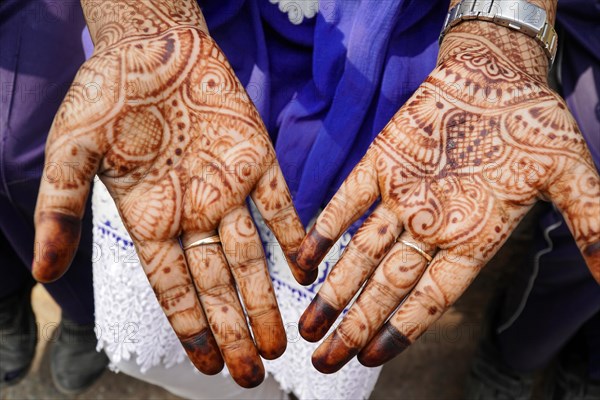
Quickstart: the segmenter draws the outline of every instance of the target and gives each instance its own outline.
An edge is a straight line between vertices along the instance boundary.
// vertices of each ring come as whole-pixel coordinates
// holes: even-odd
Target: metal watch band
[[[550,67],[553,64],[557,49],[557,35],[553,27],[549,22],[545,10],[524,0],[462,0],[448,12],[440,37],[440,43],[447,32],[450,28],[466,20],[481,20],[495,23],[521,32],[535,39],[542,47],[550,61]]]

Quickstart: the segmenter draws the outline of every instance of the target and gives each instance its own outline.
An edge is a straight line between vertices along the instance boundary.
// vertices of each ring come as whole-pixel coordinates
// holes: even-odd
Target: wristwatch
[[[490,22],[519,31],[535,39],[542,47],[549,59],[551,68],[557,49],[557,35],[552,25],[548,20],[544,9],[523,0],[462,0],[448,12],[440,37],[440,43],[450,28],[466,20],[481,20]]]

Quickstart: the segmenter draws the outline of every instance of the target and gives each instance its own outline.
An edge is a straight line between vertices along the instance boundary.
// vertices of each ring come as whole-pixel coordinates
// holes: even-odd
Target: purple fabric
[[[597,168],[600,172],[600,2],[583,0],[561,0],[559,4],[556,26],[563,37],[563,53],[561,69],[562,88],[563,94],[585,138]]]
[[[85,25],[79,1],[61,2],[46,0],[6,0],[0,3],[0,180],[0,240],[10,247],[0,247],[0,268],[9,279],[0,279],[0,298],[11,295],[29,281],[23,278],[23,272],[30,268],[33,257],[34,238],[33,215],[44,162],[44,148],[49,128],[56,112],[84,57],[79,34]],[[88,203],[88,211],[83,223],[81,244],[70,269],[59,281],[44,285],[69,318],[81,324],[93,323],[94,319],[91,260],[92,253],[91,214]]]
[[[82,44],[77,40],[81,31],[85,25],[78,1],[65,2],[20,0],[0,1],[0,31],[1,49],[0,53],[1,93],[2,108],[0,112],[2,135],[0,171],[2,175],[2,189],[5,195],[10,196],[7,185],[14,181],[21,181],[29,179],[39,179],[43,162],[46,136],[53,117],[83,59]]]
[[[247,87],[275,143],[279,160],[301,218],[305,225],[329,199],[364,153],[373,139],[434,67],[438,49],[437,39],[449,1],[433,1],[429,2],[402,0],[378,2],[376,6],[373,1],[340,1],[321,1],[319,14],[314,19],[306,19],[300,24],[293,26],[278,6],[267,2],[233,1],[224,13],[210,1],[203,10],[212,35],[223,49],[243,84]]]

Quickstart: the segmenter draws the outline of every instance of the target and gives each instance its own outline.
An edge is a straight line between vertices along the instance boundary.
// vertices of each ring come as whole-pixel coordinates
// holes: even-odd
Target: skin
[[[295,263],[296,253],[305,232],[297,215],[263,123],[225,57],[210,36],[196,0],[154,1],[81,1],[95,46],[94,55],[81,67],[53,123],[46,147],[46,165],[36,208],[36,239],[33,275],[42,283],[58,279],[68,268],[80,236],[81,222],[92,179],[96,174],[107,187],[132,238],[141,263],[163,309],[194,365],[205,374],[219,373],[225,363],[236,382],[245,388],[259,385],[265,376],[261,357],[274,360],[285,351],[287,340],[268,271],[262,244],[245,203],[249,194],[282,246],[295,277],[302,283],[311,283],[317,273],[300,270]],[[184,251],[181,246],[218,233],[223,243],[203,245]]]
[[[323,373],[334,373],[355,356],[365,366],[374,367],[389,361],[412,343],[457,300],[482,268],[499,249],[522,218],[538,200],[551,200],[564,216],[594,278],[600,281],[600,180],[584,140],[564,101],[547,86],[548,61],[539,44],[524,34],[488,22],[470,21],[456,26],[443,40],[436,68],[378,136],[318,219],[299,249],[297,263],[307,271],[313,270],[340,235],[379,198],[380,203],[357,232],[341,258],[300,320],[300,333],[308,341],[318,341],[324,337],[340,313],[359,291],[359,296],[343,320],[314,353],[312,359],[314,366]],[[413,243],[434,258],[430,263],[414,249],[396,241],[397,238]],[[538,5],[546,8],[552,22],[557,3],[537,1]]]

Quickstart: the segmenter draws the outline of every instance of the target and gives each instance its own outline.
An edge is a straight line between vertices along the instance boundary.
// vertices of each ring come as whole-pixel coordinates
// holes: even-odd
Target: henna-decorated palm
[[[535,79],[509,60],[491,42],[471,35],[455,34],[445,39],[445,46],[453,50],[442,56],[443,60],[381,133],[320,216],[300,248],[297,261],[307,271],[315,268],[338,237],[380,197],[380,202],[355,235],[315,298],[300,320],[300,332],[309,341],[321,340],[343,309],[366,282],[358,298],[340,324],[313,354],[313,365],[324,373],[335,372],[356,355],[365,366],[377,366],[393,358],[415,340],[455,301],[504,242],[527,211],[539,198],[552,200],[563,214],[594,277],[600,282],[600,181],[584,141],[564,102],[540,80]],[[398,239],[416,245],[434,258],[428,265],[424,256]]]
[[[160,303],[193,363],[202,373],[215,374],[223,368],[223,358],[234,378],[241,386],[255,386],[263,380],[264,369],[259,355],[272,360],[282,354],[286,346],[286,336],[268,273],[261,242],[245,203],[249,193],[283,247],[295,276],[301,282],[312,282],[314,275],[294,267],[295,253],[304,235],[304,230],[295,212],[286,184],[276,161],[274,151],[260,118],[222,53],[209,36],[199,29],[178,27],[156,35],[126,39],[112,46],[100,42],[102,49],[82,66],[54,121],[46,147],[47,169],[40,190],[36,212],[36,255],[32,272],[38,280],[46,282],[59,278],[68,267],[80,235],[81,220],[93,175],[97,173],[110,192],[133,240],[141,262]],[[202,245],[183,251],[182,246],[211,235],[217,229],[223,244]],[[252,339],[238,295],[239,289],[254,335]]]

